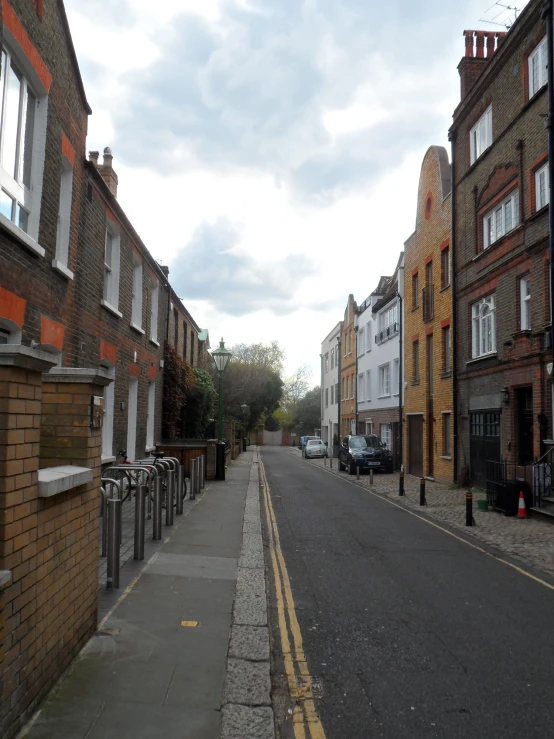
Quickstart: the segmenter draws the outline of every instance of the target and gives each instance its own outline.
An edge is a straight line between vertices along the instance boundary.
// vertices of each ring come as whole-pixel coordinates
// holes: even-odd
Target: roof
[[[73,65],[77,80],[77,84],[81,95],[84,106],[88,114],[92,114],[92,110],[88,102],[81,74],[75,49],[73,42],[69,24],[63,0],[58,0],[58,4],[62,21],[67,37],[68,48]]]
[[[384,287],[384,293],[380,299],[372,306],[372,313],[376,313],[394,298],[398,295],[398,274],[399,270],[403,264],[403,259],[404,253],[401,251],[393,276],[386,278],[381,277],[381,279],[378,287],[381,288],[383,280],[388,280],[388,283],[382,287]]]

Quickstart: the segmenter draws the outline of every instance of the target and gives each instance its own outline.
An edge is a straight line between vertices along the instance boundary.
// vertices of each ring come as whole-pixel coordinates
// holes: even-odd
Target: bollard
[[[166,518],[165,522],[167,526],[172,526],[174,522],[174,515],[175,491],[175,473],[173,469],[166,471]]]
[[[327,466],[327,457],[324,457],[324,466]]]
[[[152,514],[152,502],[154,487],[154,480],[152,476],[148,481],[147,505],[147,518],[151,520]]]
[[[200,490],[204,490],[205,488],[205,462],[206,458],[203,454],[200,458]]]
[[[374,478],[373,476],[374,474],[374,470],[372,469],[370,469],[370,486],[373,486],[373,482]]]
[[[196,467],[196,459],[192,459],[190,462],[190,499],[195,501],[196,493],[195,481]]]
[[[177,470],[176,481],[176,515],[183,515],[183,503],[184,497],[183,493],[184,479],[184,469],[183,465],[179,465]]]
[[[101,486],[101,501],[102,499],[101,508],[102,523],[101,542],[101,556],[106,558],[107,554],[108,530],[108,524],[107,520],[108,514],[107,500],[107,496],[105,488]]]
[[[473,519],[472,508],[473,496],[472,491],[466,491],[466,526],[472,526],[474,522]]]
[[[426,505],[425,492],[425,480],[422,476],[422,478],[420,478],[420,499],[419,504],[420,506],[424,506]]]
[[[108,547],[107,570],[107,588],[111,590],[119,588],[120,552],[120,547],[119,536],[121,517],[121,499],[112,498],[108,500]]]
[[[153,540],[157,540],[161,539],[162,521],[162,478],[159,473],[154,479],[154,493],[153,516]]]
[[[404,471],[402,466],[400,473],[399,480],[399,496],[404,496],[405,492],[404,491]]]
[[[145,519],[145,500],[149,488],[145,485],[141,484],[137,486],[135,496],[135,512],[134,535],[134,560],[144,560]]]
[[[358,462],[356,465],[356,477],[359,482],[360,479],[360,465]]]
[[[333,467],[333,459],[331,456],[329,459],[330,469],[334,468]]]
[[[201,458],[197,456],[196,460],[195,471],[195,495],[200,495],[200,472]]]

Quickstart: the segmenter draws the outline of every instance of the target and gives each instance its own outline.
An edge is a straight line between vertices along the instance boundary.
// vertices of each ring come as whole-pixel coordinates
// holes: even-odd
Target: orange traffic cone
[[[527,513],[526,509],[524,496],[523,492],[520,492],[519,498],[518,511],[517,518],[523,519],[527,518]]]

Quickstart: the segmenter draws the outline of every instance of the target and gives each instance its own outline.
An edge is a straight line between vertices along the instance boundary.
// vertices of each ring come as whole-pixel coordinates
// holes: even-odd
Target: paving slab
[[[135,739],[213,739],[219,735],[235,592],[239,573],[238,563],[242,548],[244,519],[251,468],[256,452],[250,451],[241,456],[241,465],[230,465],[225,482],[210,482],[205,493],[187,509],[187,516],[176,517],[174,527],[164,527],[162,544],[141,567],[127,591],[111,597],[112,610],[24,732],[29,739],[121,739],[126,736]],[[235,667],[233,689],[237,695],[252,692],[256,701],[267,701],[269,690],[264,679],[255,678],[253,669]],[[251,587],[253,596],[265,607],[263,569],[240,576],[241,588]],[[260,639],[251,642],[263,654]],[[249,517],[255,516],[257,506],[250,505]],[[235,641],[246,649],[246,638],[239,642]],[[192,628],[185,622],[198,622]]]

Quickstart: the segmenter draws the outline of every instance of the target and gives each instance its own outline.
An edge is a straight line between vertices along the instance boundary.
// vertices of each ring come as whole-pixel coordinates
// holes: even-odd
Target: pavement
[[[524,520],[509,516],[493,510],[478,511],[477,501],[486,499],[485,491],[475,490],[473,498],[473,517],[475,526],[466,527],[465,500],[466,490],[426,481],[426,507],[419,507],[419,478],[409,475],[405,475],[405,497],[398,497],[399,474],[375,473],[373,487],[367,473],[361,475],[359,480],[345,472],[338,472],[338,460],[333,459],[333,468],[328,467],[330,460],[301,460],[306,464],[324,467],[327,471],[349,480],[374,493],[392,500],[399,505],[407,507],[462,531],[482,543],[495,547],[514,558],[521,564],[535,568],[554,576],[554,523],[535,514]],[[288,448],[288,453],[301,459],[301,451]]]
[[[210,482],[204,494],[186,506],[185,515],[170,529],[164,527],[162,545],[148,551],[146,563],[122,568],[122,586],[119,596],[111,594],[101,597],[100,610],[112,605],[95,634],[20,736],[35,739],[155,739],[274,739],[274,725],[270,694],[269,637],[260,513],[257,448],[251,447],[228,467],[225,482]]]
[[[275,518],[274,537],[276,528],[291,590],[287,598],[296,615],[287,621],[298,624],[296,640],[302,648],[298,674],[309,684],[322,729],[316,736],[328,739],[417,739],[425,738],[540,739],[554,735],[554,676],[552,615],[554,611],[554,579],[482,543],[476,549],[474,536],[442,523],[431,515],[431,506],[423,513],[398,506],[383,494],[371,494],[347,474],[335,475],[283,448],[261,448],[261,459]],[[270,624],[273,665],[273,696],[276,721],[281,739],[296,736],[294,720],[303,697],[290,693],[285,675],[291,647],[282,641],[278,590],[270,589]]]

